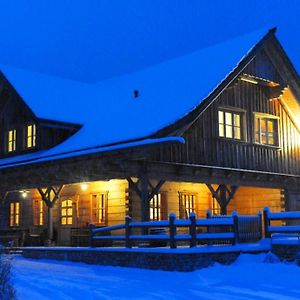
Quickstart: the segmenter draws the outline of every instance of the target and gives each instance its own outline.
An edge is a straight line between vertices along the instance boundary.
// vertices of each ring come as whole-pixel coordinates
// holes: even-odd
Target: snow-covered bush
[[[8,255],[0,255],[0,300],[11,300],[16,299],[16,296],[14,287],[12,286],[10,278],[11,274],[12,257]]]

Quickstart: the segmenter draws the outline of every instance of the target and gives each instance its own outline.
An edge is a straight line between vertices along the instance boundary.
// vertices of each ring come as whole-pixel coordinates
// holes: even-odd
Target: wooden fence
[[[236,212],[228,216],[212,216],[208,210],[206,218],[197,219],[195,213],[191,213],[189,219],[176,219],[175,214],[171,213],[168,220],[143,222],[133,222],[129,215],[125,219],[125,223],[117,225],[100,228],[91,227],[90,243],[93,248],[96,241],[124,241],[126,248],[131,248],[135,242],[143,242],[163,244],[169,244],[171,248],[176,248],[178,242],[186,241],[191,247],[195,247],[199,243],[214,244],[218,243],[235,244],[240,241],[259,240],[262,234],[261,218],[261,214],[254,216],[238,216]],[[134,229],[139,229],[143,232],[150,230],[156,234],[140,234],[142,235],[133,234]],[[123,230],[126,232],[122,235],[113,235],[107,236],[107,232],[117,231],[115,230]],[[177,231],[181,228],[187,228],[188,233],[181,233]]]

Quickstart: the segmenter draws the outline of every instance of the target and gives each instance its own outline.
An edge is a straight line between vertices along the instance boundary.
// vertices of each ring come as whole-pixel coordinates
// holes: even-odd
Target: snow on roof
[[[37,117],[80,124],[83,125],[81,129],[66,141],[46,151],[40,152],[40,157],[59,154],[63,152],[72,152],[84,149],[108,145],[114,143],[121,143],[132,140],[145,138],[159,130],[175,122],[192,110],[217,88],[218,86],[259,41],[265,36],[267,30],[260,30],[201,50],[197,52],[139,71],[93,84],[84,83],[52,77],[45,75],[5,66],[1,67],[2,72]],[[139,92],[139,96],[135,99],[134,94],[135,89]]]

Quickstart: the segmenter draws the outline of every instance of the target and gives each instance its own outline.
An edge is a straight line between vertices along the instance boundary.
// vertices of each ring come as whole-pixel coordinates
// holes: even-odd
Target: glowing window
[[[36,126],[35,124],[31,124],[31,125],[26,126],[26,140],[25,142],[26,148],[34,148],[36,145]]]
[[[107,195],[105,194],[96,194],[92,195],[92,207],[91,205],[92,211],[92,223],[97,224],[105,224],[106,222],[107,202]]]
[[[72,225],[73,221],[73,205],[72,200],[68,199],[64,200],[63,200],[61,204],[61,224],[64,225]]]
[[[40,226],[44,224],[44,210],[43,203],[42,199],[34,199],[33,206],[34,221],[34,225]]]
[[[10,226],[19,226],[20,218],[20,203],[18,202],[11,202],[10,205]]]
[[[242,140],[243,138],[243,127],[242,129],[243,119],[244,113],[238,112],[227,111],[219,110],[218,113],[218,121],[219,137],[221,137],[238,140]]]
[[[278,119],[276,118],[267,117],[259,116],[255,116],[255,125],[254,123],[255,129],[255,142],[261,144],[266,145],[277,146],[279,145],[278,138]]]
[[[17,135],[16,129],[11,129],[13,130],[9,130],[7,134],[7,150],[8,152],[12,152],[16,151],[16,133]]]
[[[196,195],[192,194],[183,193],[179,193],[179,215],[181,219],[188,219],[191,212],[195,212],[196,200]]]
[[[163,206],[162,195],[163,194],[159,193],[155,195],[154,196],[150,201],[149,206],[150,212],[149,210],[150,216],[150,220],[153,221],[158,221],[164,219],[164,213]]]

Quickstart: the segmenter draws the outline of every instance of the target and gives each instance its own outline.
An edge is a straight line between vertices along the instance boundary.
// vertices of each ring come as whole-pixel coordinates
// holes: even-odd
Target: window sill
[[[242,144],[247,144],[249,143],[245,140],[242,140],[230,138],[222,137],[218,137],[219,140],[225,142],[230,142]]]
[[[259,147],[271,149],[275,150],[279,150],[278,151],[282,149],[280,148],[282,147],[273,145],[268,145],[256,143],[254,143],[254,145]]]

